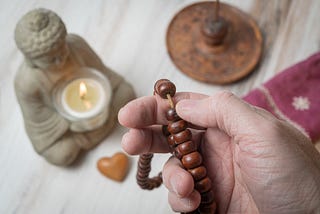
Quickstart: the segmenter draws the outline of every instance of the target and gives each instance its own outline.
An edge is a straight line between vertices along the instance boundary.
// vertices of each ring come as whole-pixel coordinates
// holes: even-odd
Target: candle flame
[[[87,88],[85,83],[83,82],[81,82],[79,88],[79,94],[81,99],[84,99],[87,93]]]

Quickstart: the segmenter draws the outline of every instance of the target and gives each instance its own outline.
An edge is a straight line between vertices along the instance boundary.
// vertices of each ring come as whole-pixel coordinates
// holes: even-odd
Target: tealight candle
[[[109,81],[100,73],[90,68],[86,68],[75,74],[67,79],[63,79],[54,94],[55,105],[59,113],[71,122],[73,131],[77,131],[79,132],[92,130],[101,126],[107,119],[109,115],[109,106],[112,94],[112,90]]]
[[[80,118],[86,118],[91,117],[100,113],[105,106],[106,101],[106,97],[105,93],[101,84],[93,79],[84,78],[74,80],[69,84],[65,88],[62,93],[62,105],[65,109],[66,112],[75,117]]]

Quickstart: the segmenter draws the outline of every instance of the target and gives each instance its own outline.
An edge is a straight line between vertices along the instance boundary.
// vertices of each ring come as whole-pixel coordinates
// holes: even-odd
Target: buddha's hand
[[[315,213],[320,212],[320,156],[308,138],[286,122],[279,120],[269,113],[261,109],[247,104],[229,92],[221,92],[209,97],[204,95],[189,93],[177,93],[174,98],[178,101],[176,108],[178,115],[183,119],[198,127],[206,128],[199,134],[194,134],[194,138],[199,142],[208,174],[212,181],[219,213]],[[166,123],[164,113],[168,107],[165,100],[155,96],[140,98],[129,103],[119,112],[119,120],[122,125],[130,128],[129,132],[123,136],[122,145],[124,150],[130,154],[139,154],[149,152],[168,152],[169,150],[161,130],[153,125],[161,125]],[[175,158],[171,158],[164,167],[163,172],[164,183],[169,191],[169,201],[172,208],[176,211],[186,212],[194,210],[200,204],[200,194],[194,190],[194,183],[191,175],[181,167],[180,161]]]

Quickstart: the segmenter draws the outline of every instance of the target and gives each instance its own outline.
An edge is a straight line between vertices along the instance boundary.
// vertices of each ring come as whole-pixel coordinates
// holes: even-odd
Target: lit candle
[[[78,118],[87,118],[92,117],[100,113],[105,107],[106,99],[106,95],[101,84],[93,79],[84,78],[74,80],[66,86],[62,93],[62,105],[66,112],[71,115]]]
[[[76,72],[66,79],[62,79],[60,83],[53,92],[54,104],[58,112],[72,123],[71,130],[79,132],[93,130],[104,124],[108,118],[109,114],[109,106],[112,95],[112,89],[109,80],[99,72],[90,68],[82,68],[81,71]]]

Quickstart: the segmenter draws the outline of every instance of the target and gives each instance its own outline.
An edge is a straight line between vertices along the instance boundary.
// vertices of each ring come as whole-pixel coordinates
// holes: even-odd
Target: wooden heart
[[[127,155],[121,152],[119,152],[110,157],[104,157],[98,160],[97,165],[98,170],[104,175],[109,178],[119,182],[123,181],[128,171],[129,165],[129,161]]]

